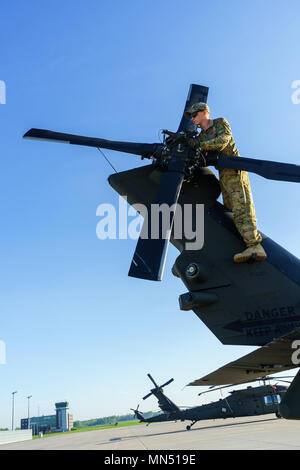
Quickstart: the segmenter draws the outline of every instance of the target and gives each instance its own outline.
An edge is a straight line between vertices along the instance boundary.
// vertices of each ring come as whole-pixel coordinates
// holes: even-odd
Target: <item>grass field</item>
[[[143,424],[136,420],[131,420],[133,421],[122,421],[116,424],[107,424],[103,425],[89,426],[81,428],[77,428],[76,430],[63,432],[54,433],[46,434],[43,435],[43,438],[48,437],[60,435],[71,434],[79,432],[85,432],[99,430],[113,428],[117,428],[131,426],[135,426],[141,424]],[[33,436],[33,439],[39,439],[39,436]]]

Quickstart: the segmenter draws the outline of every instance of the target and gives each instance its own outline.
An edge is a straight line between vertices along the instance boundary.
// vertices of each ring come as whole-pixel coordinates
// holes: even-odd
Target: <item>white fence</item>
[[[11,443],[29,440],[33,439],[32,438],[32,429],[28,430],[8,431],[0,431],[0,445],[2,444],[6,444]]]

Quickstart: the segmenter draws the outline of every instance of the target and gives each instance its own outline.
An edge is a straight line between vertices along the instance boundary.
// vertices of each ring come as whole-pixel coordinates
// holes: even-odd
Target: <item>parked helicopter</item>
[[[147,374],[154,386],[150,393],[143,397],[144,400],[153,395],[158,399],[159,406],[163,413],[149,418],[144,418],[142,412],[137,408],[132,410],[140,421],[148,424],[156,422],[175,421],[179,420],[182,421],[188,420],[193,422],[185,427],[189,431],[192,426],[200,420],[221,419],[249,416],[255,416],[275,413],[278,418],[280,418],[279,406],[288,388],[287,386],[266,384],[266,380],[275,380],[275,378],[265,377],[263,379],[264,384],[262,386],[254,387],[249,386],[244,389],[230,391],[230,396],[218,401],[190,408],[182,409],[172,402],[163,392],[163,388],[175,380],[171,379],[159,387],[150,374]],[[210,392],[220,390],[225,387],[221,387],[216,389],[200,393],[199,395]],[[278,377],[277,381],[286,381]]]
[[[267,179],[291,182],[300,182],[300,166],[264,160],[230,156],[219,153],[205,153],[189,145],[190,139],[194,139],[197,131],[193,122],[185,116],[185,111],[198,102],[207,102],[208,87],[191,84],[178,130],[174,133],[165,130],[163,143],[142,143],[120,142],[31,128],[23,137],[29,139],[46,140],[107,149],[133,154],[152,160],[152,164],[114,174],[109,177],[109,184],[132,205],[142,205],[149,208],[153,202],[158,205],[166,204],[174,209],[170,215],[170,228],[160,226],[159,237],[151,238],[151,211],[147,214],[129,271],[130,276],[142,279],[157,281],[162,279],[169,240],[181,252],[172,269],[174,275],[182,280],[188,291],[179,297],[180,310],[194,312],[223,344],[261,346],[253,352],[190,384],[195,385],[220,385],[246,382],[252,379],[299,367],[293,360],[293,349],[295,342],[300,340],[300,260],[262,233],[262,244],[268,256],[266,261],[237,264],[232,261],[233,254],[244,250],[244,244],[234,224],[232,214],[225,206],[217,201],[220,194],[220,186],[217,177],[206,165],[214,165],[217,169],[228,168],[253,172]],[[204,204],[204,247],[200,250],[187,249],[187,242],[191,242],[182,230],[182,238],[176,238],[172,230],[178,206],[182,207],[182,220],[184,225],[186,207]],[[289,399],[281,413],[292,419],[300,419],[300,403],[297,398],[300,391],[300,372],[288,392]],[[190,216],[194,228],[196,220],[194,211]]]

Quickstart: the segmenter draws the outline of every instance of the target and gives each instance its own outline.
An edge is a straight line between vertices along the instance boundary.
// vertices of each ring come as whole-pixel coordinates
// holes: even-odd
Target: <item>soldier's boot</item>
[[[243,263],[253,259],[253,261],[261,261],[266,259],[267,257],[266,253],[264,249],[260,243],[257,244],[250,247],[249,247],[241,253],[235,255],[234,258],[234,262],[239,263]]]

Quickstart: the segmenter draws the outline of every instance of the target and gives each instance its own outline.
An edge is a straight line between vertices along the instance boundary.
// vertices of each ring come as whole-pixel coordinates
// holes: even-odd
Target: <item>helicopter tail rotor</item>
[[[130,411],[131,409],[134,413],[134,416],[141,421],[145,421],[144,417],[143,416],[141,411],[139,411],[139,404],[136,409],[131,408]]]
[[[152,220],[152,214],[149,214],[149,207],[148,209],[147,220],[145,220],[140,237],[137,244],[128,275],[132,277],[149,280],[158,281],[162,280],[163,272],[166,259],[168,246],[171,234],[176,208],[185,174],[186,161],[182,160],[171,160],[166,170],[162,175],[156,198],[153,204],[159,206],[167,204],[171,211],[169,223],[166,227],[161,218],[157,221],[158,229],[154,231],[159,236],[153,237],[153,226],[157,222]],[[197,102],[206,102],[209,88],[199,85],[191,84],[189,90],[185,106],[184,111]],[[170,136],[174,138],[180,137],[181,133],[190,132],[194,132],[197,130],[195,124],[183,114],[177,133],[165,132]]]
[[[154,202],[149,207],[130,267],[129,276],[147,280],[158,281],[162,280],[167,251],[174,223],[175,213],[182,187],[185,178],[195,174],[194,170],[203,164],[208,166],[212,165],[221,170],[225,168],[252,172],[271,180],[294,182],[300,183],[300,166],[292,164],[227,155],[217,152],[207,152],[207,156],[202,155],[201,148],[197,147],[197,152],[199,159],[195,157],[195,147],[190,145],[191,135],[195,136],[197,129],[193,121],[184,114],[193,104],[201,102],[206,103],[209,89],[207,87],[191,83],[179,127],[176,133],[164,131],[170,137],[162,143],[140,143],[116,141],[50,131],[50,130],[31,128],[23,137],[27,139],[45,140],[49,141],[107,149],[136,155],[153,160],[162,170],[159,186]],[[152,217],[152,205],[169,207],[169,224],[165,224],[161,213],[156,217]]]

